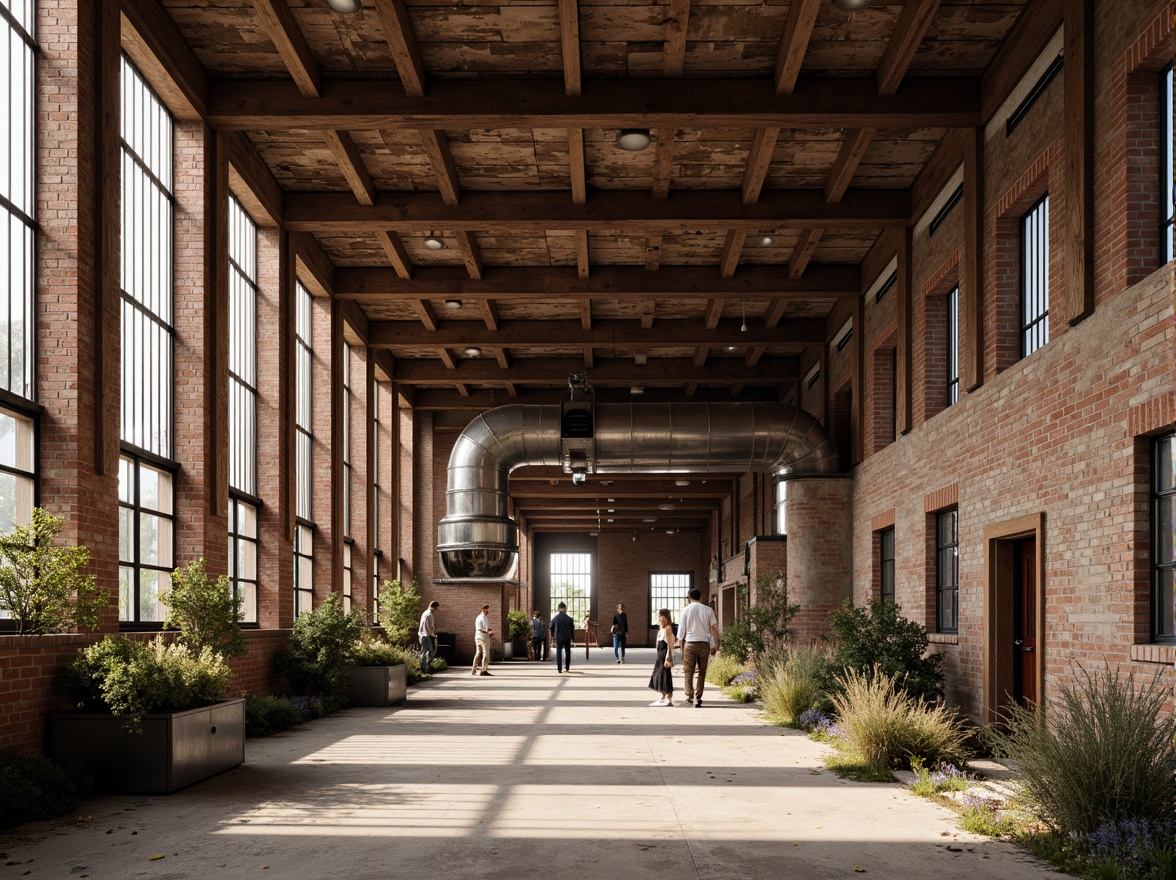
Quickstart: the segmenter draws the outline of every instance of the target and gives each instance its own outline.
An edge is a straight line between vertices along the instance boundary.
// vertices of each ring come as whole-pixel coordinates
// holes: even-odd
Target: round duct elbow
[[[519,550],[517,525],[508,517],[495,515],[450,513],[439,522],[437,549],[441,566],[447,578],[478,579],[505,579],[511,577],[517,565]]]

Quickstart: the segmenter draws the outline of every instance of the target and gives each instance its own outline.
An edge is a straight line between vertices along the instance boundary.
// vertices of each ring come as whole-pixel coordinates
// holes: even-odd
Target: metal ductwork
[[[594,404],[589,390],[581,382],[560,405],[505,405],[480,414],[464,429],[452,451],[448,467],[447,514],[439,523],[437,549],[447,578],[502,579],[510,576],[518,562],[518,528],[508,514],[508,474],[515,468],[527,465],[558,465],[578,483],[593,473],[697,474],[723,472],[769,473],[780,479],[837,474],[839,465],[835,445],[825,428],[810,414],[794,406],[771,402]]]

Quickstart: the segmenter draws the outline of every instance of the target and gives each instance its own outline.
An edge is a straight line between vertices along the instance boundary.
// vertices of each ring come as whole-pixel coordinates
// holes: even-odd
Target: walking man
[[[481,612],[475,620],[475,653],[471,671],[472,675],[490,676],[488,669],[490,653],[492,631],[490,627],[488,615],[490,605],[482,605]]]
[[[719,636],[716,616],[710,606],[701,603],[701,593],[698,588],[690,589],[688,605],[682,611],[678,627],[678,642],[682,649],[686,705],[702,707],[702,698],[709,657],[717,653]],[[693,682],[696,669],[698,673],[697,687]]]
[[[543,624],[540,613],[537,609],[533,614],[531,622],[532,634],[531,642],[533,655],[535,660],[545,660],[544,651],[546,639],[546,628]]]
[[[567,605],[561,601],[558,606],[558,614],[553,617],[549,625],[555,646],[557,662],[557,671],[561,673],[566,669],[570,673],[571,651],[575,627],[573,618],[566,613]]]
[[[420,656],[421,672],[426,675],[430,674],[432,661],[436,653],[437,641],[436,643],[435,612],[441,603],[437,601],[432,601],[426,611],[422,614],[419,625],[418,634],[421,650]]]

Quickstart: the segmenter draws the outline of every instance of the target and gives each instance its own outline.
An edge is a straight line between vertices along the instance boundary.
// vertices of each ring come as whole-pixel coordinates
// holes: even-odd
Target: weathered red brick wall
[[[788,528],[786,570],[790,602],[801,606],[792,624],[797,637],[807,642],[828,631],[828,617],[833,609],[852,594],[851,511],[852,484],[849,478],[833,479],[794,480],[789,482],[787,502]]]

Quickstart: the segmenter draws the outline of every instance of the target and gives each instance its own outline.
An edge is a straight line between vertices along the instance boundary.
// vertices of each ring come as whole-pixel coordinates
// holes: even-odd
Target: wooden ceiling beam
[[[456,369],[457,363],[452,351],[446,348],[440,348],[438,351],[438,356],[446,368],[451,371]]]
[[[419,300],[413,301],[413,309],[417,314],[421,323],[429,332],[436,332],[440,326],[436,312],[430,302]],[[435,340],[431,340],[429,344],[435,344]],[[369,338],[371,330],[369,324]]]
[[[745,170],[741,190],[743,203],[748,204],[757,202],[772,160],[780,129],[770,127],[757,130]]]
[[[508,349],[504,347],[497,347],[489,349],[495,358],[500,368],[504,370],[509,370],[511,365],[510,353]]]
[[[392,265],[397,277],[403,280],[408,280],[412,278],[414,269],[411,259],[399,235],[395,232],[377,231],[376,237]]]
[[[683,75],[690,15],[690,0],[670,0],[666,6],[666,16],[664,20],[666,35],[664,42],[663,67],[663,75],[668,78],[678,78]]]
[[[828,204],[819,189],[767,190],[755,204],[744,204],[738,191],[679,192],[662,201],[642,192],[617,190],[597,193],[589,204],[569,205],[565,194],[558,192],[467,192],[460,206],[443,204],[433,195],[417,193],[380,193],[372,206],[357,205],[348,193],[286,192],[282,214],[288,230],[322,233],[373,233],[377,231],[418,232],[423,229],[447,232],[464,229],[488,232],[606,231],[655,232],[683,232],[716,227],[756,232],[767,226],[776,229],[819,228],[872,231],[884,228],[905,228],[910,222],[911,197],[908,190],[849,190],[839,204]]]
[[[797,279],[803,276],[806,268],[813,255],[823,233],[823,228],[811,228],[803,230],[794,248],[788,266],[788,276],[792,279]]]
[[[590,370],[594,365],[594,350],[592,346],[585,346],[583,350],[584,366],[585,370]]]
[[[550,387],[528,386],[518,387],[512,395],[510,382],[492,389],[469,387],[469,397],[461,397],[452,388],[397,385],[407,399],[410,395],[416,409],[432,411],[484,411],[502,403],[503,388],[515,402],[533,405],[558,405],[566,388],[566,381],[560,384],[552,383]],[[729,391],[726,387],[699,387],[699,382],[687,383],[686,388],[648,388],[642,398],[643,402],[675,402],[702,401],[731,402]],[[633,402],[628,386],[596,388],[597,402]],[[741,396],[741,400],[778,400],[778,387],[765,385],[746,388]],[[511,475],[512,492],[520,480],[526,479],[521,469]],[[679,489],[674,487],[673,492],[678,493]]]
[[[940,0],[906,0],[891,37],[888,42],[876,74],[876,86],[879,95],[892,95],[896,93],[940,5]]]
[[[288,5],[287,0],[253,0],[253,5],[258,17],[303,97],[318,98],[321,93],[322,78],[318,64]]]
[[[657,271],[660,267],[661,252],[664,236],[660,233],[652,233],[647,237],[646,244],[645,270],[649,271]]]
[[[697,348],[692,357],[691,363],[694,368],[699,369],[704,367],[709,354],[709,347],[704,345]],[[692,383],[696,387],[698,383]]]
[[[422,143],[431,164],[443,202],[450,207],[460,204],[462,194],[460,181],[445,132],[441,130],[421,130],[420,135]]]
[[[487,330],[496,331],[500,328],[500,319],[496,301],[489,299],[479,301],[479,307]]]
[[[455,237],[468,274],[472,280],[480,280],[484,277],[485,268],[480,249],[477,242],[476,235],[472,232],[462,230]]]
[[[590,273],[589,234],[588,230],[576,230],[576,244],[577,274],[580,279],[589,279]]]
[[[704,320],[662,319],[654,326],[643,328],[630,319],[596,320],[588,330],[576,319],[546,320],[539,322],[523,319],[502,321],[494,331],[475,321],[446,321],[433,328],[422,331],[417,321],[371,321],[369,338],[373,347],[409,348],[445,345],[455,348],[470,345],[486,348],[498,345],[519,349],[552,346],[605,348],[613,345],[631,347],[670,348],[706,345],[721,347],[732,345],[800,346],[824,343],[828,337],[825,318],[795,318],[769,330],[756,322],[749,322],[744,332],[740,318],[720,319],[723,300],[716,300]],[[434,322],[437,312],[431,311]]]
[[[641,329],[651,329],[653,325],[656,307],[656,301],[652,299],[647,299],[642,302],[642,310],[640,322]]]
[[[793,93],[796,85],[822,0],[795,0],[790,4],[788,17],[786,21],[774,75],[774,90],[777,95],[788,95]]]
[[[324,134],[329,149],[343,173],[357,200],[361,205],[370,206],[374,204],[375,196],[375,187],[361,155],[350,134],[345,131],[329,131]]]
[[[756,365],[764,355],[766,351],[765,346],[752,346],[745,355],[745,364],[750,367]]]
[[[741,358],[714,358],[703,367],[697,367],[687,358],[653,358],[643,367],[636,367],[629,358],[598,360],[588,378],[595,385],[629,386],[634,384],[679,386],[690,381],[723,386],[736,382],[774,386],[785,380],[799,378],[799,358],[764,358],[756,367],[747,367]],[[471,384],[500,384],[509,382],[519,385],[565,383],[568,376],[582,371],[581,360],[570,358],[516,358],[509,370],[504,370],[486,358],[457,361],[452,369],[446,364],[440,368],[435,360],[409,359],[397,359],[394,369],[394,381],[410,385],[452,385],[456,381]]]
[[[654,199],[664,199],[668,197],[672,176],[672,168],[674,137],[674,129],[663,128],[656,131],[654,145],[655,149],[651,193]]]
[[[586,82],[583,96],[564,95],[562,84],[536,79],[502,80],[443,80],[432,83],[428,96],[400,95],[381,81],[323,81],[319,98],[304,97],[292,83],[272,80],[214,80],[209,83],[208,119],[216,129],[402,130],[555,128],[608,129],[635,127],[659,129],[778,128],[782,129],[972,127],[979,124],[980,90],[978,77],[920,77],[904,79],[901,94],[879,96],[872,80],[859,78],[809,78],[791,95],[770,95],[750,81],[735,88],[731,79],[691,79],[687,89],[680,80],[631,77]]]
[[[586,498],[578,494],[580,487],[572,486],[565,497],[547,498],[525,498],[515,499],[515,510],[543,510],[595,515],[596,509],[600,510],[602,519],[655,509],[660,504],[667,503],[665,493],[621,501],[608,502],[595,498]],[[717,498],[674,500],[674,509],[665,514],[672,515],[693,511],[707,511],[717,509],[721,501]]]
[[[841,146],[832,167],[824,189],[826,202],[838,203],[845,194],[853,177],[876,133],[873,129],[852,129],[846,132]]]
[[[406,94],[415,97],[424,96],[427,86],[427,78],[412,24],[404,0],[375,0],[377,15],[400,79]]]
[[[399,272],[389,268],[367,267],[344,267],[336,270],[334,280],[336,296],[364,301],[383,301],[457,297],[462,299],[537,300],[580,296],[586,303],[592,299],[641,301],[648,298],[711,299],[771,298],[779,300],[854,297],[861,293],[861,273],[857,265],[816,265],[800,279],[789,279],[784,267],[778,265],[744,266],[730,279],[717,278],[710,267],[667,266],[654,273],[639,266],[596,266],[589,279],[582,279],[568,267],[487,267],[480,282],[470,279],[466,270],[455,267],[416,267],[411,280],[404,279]]]
[[[559,0],[559,16],[565,95],[580,95],[582,86],[581,79],[581,53],[578,0]]]
[[[333,296],[335,292],[334,283],[335,267],[325,252],[314,237],[308,233],[291,233],[290,244],[295,262],[295,269],[298,279],[316,296]]]
[[[175,115],[185,121],[199,121],[207,118],[208,78],[203,65],[166,9],[156,0],[121,0],[119,7],[121,14],[122,48]]]
[[[770,329],[776,327],[779,323],[787,306],[787,300],[781,297],[771,299],[763,317],[763,324],[765,328]]]
[[[592,328],[592,315],[591,298],[585,297],[580,299],[580,325],[582,330],[587,331]],[[585,355],[587,361],[591,361],[591,352]]]
[[[586,200],[586,167],[583,129],[574,128],[568,130],[568,142],[569,166],[572,200],[574,204],[584,204]]]
[[[706,305],[704,324],[707,331],[714,331],[720,322],[724,305],[724,300],[716,298],[708,301]]]
[[[1014,26],[997,50],[982,77],[982,103],[980,124],[986,125],[997,112],[1063,24],[1065,3],[1061,0],[1035,0],[1026,5]]]
[[[747,234],[747,229],[730,229],[727,234],[720,260],[720,274],[722,278],[728,279],[734,276]]]

